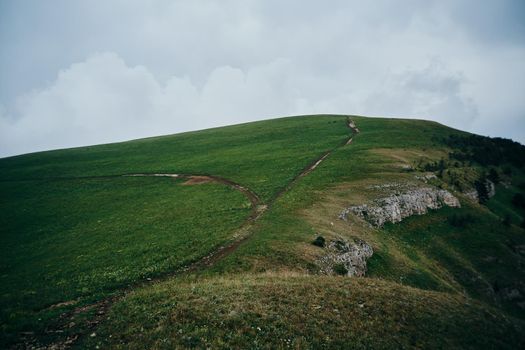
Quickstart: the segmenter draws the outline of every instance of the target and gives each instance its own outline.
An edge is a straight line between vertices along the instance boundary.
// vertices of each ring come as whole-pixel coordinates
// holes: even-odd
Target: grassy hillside
[[[120,143],[31,154],[3,159],[0,163],[0,180],[12,180],[62,178],[116,175],[131,173],[174,173],[219,175],[247,186],[252,189],[264,199],[268,199],[284,186],[298,172],[319,155],[345,141],[349,133],[345,125],[346,119],[342,117],[330,116],[320,117],[288,118],[274,120],[270,122],[258,122],[161,137],[156,137]]]
[[[523,325],[494,309],[488,309],[479,303],[460,296],[420,290],[374,279],[360,279],[272,274],[252,276],[242,275],[231,277],[174,281],[135,291],[113,308],[109,316],[113,320],[99,329],[96,337],[90,337],[84,345],[89,347],[138,349],[147,348],[167,349],[172,348],[254,348],[258,349],[293,348],[307,349],[336,348],[388,349],[399,348],[511,348],[522,341]]]
[[[525,193],[523,167],[519,157],[483,157],[497,147],[499,154],[522,152],[523,146],[486,138],[472,140],[469,134],[428,121],[352,117],[360,132],[348,127],[348,116],[308,116],[273,120],[115,144],[38,153],[0,160],[1,259],[0,292],[2,341],[6,344],[70,344],[130,348],[208,347],[342,347],[349,343],[357,347],[467,347],[485,343],[497,347],[521,346],[525,303],[525,230],[521,227],[525,214],[518,195]],[[375,229],[355,216],[346,221],[337,218],[342,209],[389,195],[393,183],[447,189],[459,198],[462,208],[444,208]],[[373,246],[374,254],[368,261],[367,278],[320,277],[318,260],[326,251],[311,244],[318,235],[328,239],[361,239]],[[496,172],[496,195],[480,204],[467,193]],[[218,175],[219,182],[209,178],[123,177],[136,174]],[[363,309],[355,304],[371,305]]]
[[[249,214],[249,203],[243,195],[227,187],[215,184],[205,184],[198,186],[184,186],[170,179],[136,178],[48,181],[26,181],[1,183],[2,198],[0,203],[2,234],[0,241],[2,245],[0,283],[1,314],[4,327],[19,326],[26,328],[39,327],[38,319],[46,316],[49,307],[60,302],[91,300],[134,281],[154,277],[164,272],[174,270],[205,255],[218,244],[225,241]]]

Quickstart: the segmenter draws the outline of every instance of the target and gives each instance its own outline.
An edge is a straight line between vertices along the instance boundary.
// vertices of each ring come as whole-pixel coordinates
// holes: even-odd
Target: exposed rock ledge
[[[369,244],[362,240],[356,239],[352,242],[341,238],[336,240],[331,240],[327,245],[325,249],[327,253],[319,259],[317,263],[320,268],[320,272],[327,275],[342,274],[349,276],[364,276],[367,270],[366,262],[373,254],[373,249]]]
[[[377,199],[371,204],[366,204],[350,207],[345,209],[340,213],[339,217],[347,222],[349,213],[352,213],[362,218],[374,226],[381,227],[387,222],[396,223],[407,217],[414,215],[421,215],[427,213],[428,209],[438,209],[446,205],[452,207],[460,207],[459,200],[449,192],[445,190],[427,187],[409,190],[403,193],[394,194],[384,198]]]

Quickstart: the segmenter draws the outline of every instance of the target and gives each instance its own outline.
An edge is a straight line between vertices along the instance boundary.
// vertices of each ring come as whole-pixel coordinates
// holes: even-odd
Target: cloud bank
[[[488,2],[481,11],[476,3],[467,1],[401,2],[378,1],[371,5],[348,1],[325,4],[294,1],[227,1],[220,4],[210,1],[131,1],[111,3],[95,2],[89,6],[82,2],[56,1],[56,7],[14,2],[0,9],[0,39],[6,53],[0,56],[0,94],[0,156],[50,149],[118,141],[288,115],[324,113],[355,114],[433,119],[451,126],[493,136],[506,136],[525,142],[525,63],[525,30],[519,19],[524,7],[513,1]],[[22,24],[32,20],[32,28]]]

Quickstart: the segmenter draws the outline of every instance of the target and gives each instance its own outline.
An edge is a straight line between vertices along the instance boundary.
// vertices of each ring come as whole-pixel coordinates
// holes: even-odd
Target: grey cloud
[[[355,113],[394,116],[426,117],[478,133],[512,137],[525,142],[525,132],[520,122],[525,111],[525,102],[521,96],[525,88],[525,47],[521,3],[517,1],[488,1],[483,3],[459,0],[403,1],[335,1],[327,3],[300,1],[166,1],[47,1],[0,2],[0,102],[5,108],[0,114],[0,154],[5,155],[50,148],[111,141],[168,132],[176,132],[262,118],[303,113]],[[494,127],[495,116],[503,121]]]
[[[4,154],[87,144],[108,142],[241,122],[275,115],[283,111],[288,114],[295,111],[295,98],[287,82],[290,63],[285,60],[276,60],[265,65],[255,67],[247,71],[227,66],[219,67],[212,72],[202,88],[197,88],[189,78],[172,76],[163,84],[144,66],[129,67],[116,53],[98,53],[60,72],[56,80],[45,89],[34,91],[18,99],[14,115],[0,115],[0,146]]]
[[[418,70],[408,70],[398,73],[391,74],[386,80],[382,88],[371,91],[369,96],[365,101],[364,110],[375,115],[387,115],[401,117],[414,117],[437,120],[452,126],[465,128],[469,128],[478,114],[477,108],[472,99],[464,95],[462,90],[465,80],[461,74],[448,71],[440,61],[432,60],[426,68]]]

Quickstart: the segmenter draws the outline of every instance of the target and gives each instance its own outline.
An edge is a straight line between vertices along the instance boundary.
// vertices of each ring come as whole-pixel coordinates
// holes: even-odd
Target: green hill
[[[317,348],[468,347],[514,348],[525,346],[525,204],[525,147],[509,140],[478,137],[429,121],[322,115],[285,118],[127,142],[37,153],[0,159],[0,324],[2,347],[27,348],[31,346],[126,348]]]

